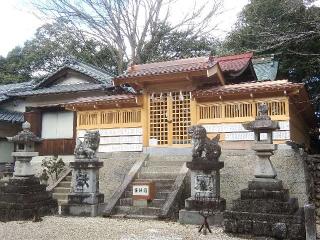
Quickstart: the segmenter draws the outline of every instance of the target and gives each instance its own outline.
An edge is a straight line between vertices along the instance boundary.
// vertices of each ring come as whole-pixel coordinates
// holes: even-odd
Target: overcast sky
[[[32,38],[37,28],[41,26],[44,22],[37,17],[32,12],[30,5],[27,0],[0,0],[0,29],[1,33],[0,38],[0,55],[6,56],[9,51],[18,45],[22,46],[25,41]],[[241,10],[244,5],[249,1],[247,0],[224,0],[224,12],[218,19],[220,31],[217,35],[222,36],[228,31],[229,31],[236,20],[238,14]]]

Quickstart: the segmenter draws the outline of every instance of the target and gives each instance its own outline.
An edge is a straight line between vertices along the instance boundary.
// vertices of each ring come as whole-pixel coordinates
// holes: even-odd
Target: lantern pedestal
[[[233,205],[231,209],[224,212],[224,223],[226,232],[242,234],[248,234],[258,236],[270,237],[278,239],[305,239],[304,216],[303,209],[299,208],[298,202],[296,198],[290,198],[288,189],[284,189],[281,180],[277,179],[277,173],[270,160],[270,158],[277,146],[273,145],[272,132],[279,128],[278,122],[272,121],[268,115],[268,109],[265,103],[259,106],[261,116],[257,116],[255,121],[244,124],[244,128],[254,132],[255,138],[255,144],[252,148],[256,153],[257,158],[255,167],[254,178],[248,184],[248,188],[240,191],[240,198],[233,201]]]
[[[9,137],[8,140],[17,144],[17,150],[11,154],[15,159],[15,170],[12,177],[0,182],[0,221],[5,221],[28,220],[33,218],[38,219],[40,216],[53,214],[57,212],[57,201],[52,198],[52,194],[46,191],[46,185],[40,184],[39,178],[35,177],[30,164],[33,156],[38,156],[38,152],[34,152],[34,143],[42,141],[30,131],[30,124],[26,121],[22,126],[23,130],[13,137]]]
[[[92,217],[100,215],[104,209],[104,194],[99,192],[99,169],[103,166],[103,162],[99,162],[99,158],[94,158],[92,159],[77,159],[76,158],[74,162],[70,162],[70,166],[73,170],[72,173],[71,192],[68,196],[68,204],[61,206],[61,210],[63,215],[84,216],[90,216]]]
[[[204,222],[204,218],[201,214],[202,211],[210,211],[210,215],[207,219],[209,225],[221,225],[223,220],[223,216],[222,212],[226,209],[226,200],[220,197],[220,171],[224,166],[224,162],[218,162],[202,160],[197,162],[195,161],[187,162],[187,166],[191,171],[191,197],[185,200],[185,209],[179,210],[179,222],[183,224],[191,224],[200,225]]]

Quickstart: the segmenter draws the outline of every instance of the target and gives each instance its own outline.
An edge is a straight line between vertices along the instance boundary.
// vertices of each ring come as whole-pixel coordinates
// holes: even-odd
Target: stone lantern
[[[34,220],[38,220],[40,216],[45,215],[54,214],[57,210],[57,201],[52,198],[52,194],[46,191],[46,185],[40,184],[39,178],[36,177],[32,170],[31,163],[32,157],[38,156],[38,152],[34,151],[35,144],[42,140],[35,135],[30,130],[30,123],[26,122],[22,125],[23,130],[19,132],[16,136],[6,138],[11,142],[15,143],[17,147],[16,151],[11,154],[16,159],[13,177],[9,178],[4,182],[0,182],[0,221],[5,221],[26,220],[34,218]]]
[[[255,142],[252,148],[255,152],[257,157],[254,173],[254,178],[248,182],[248,188],[240,190],[240,198],[233,201],[232,208],[224,212],[224,224],[226,232],[252,235],[270,237],[278,239],[305,239],[304,215],[303,210],[299,208],[298,199],[289,197],[289,190],[284,188],[281,180],[277,179],[277,173],[270,160],[270,158],[277,146],[273,144],[272,131],[279,129],[278,122],[272,121],[268,114],[268,105],[264,103],[259,105],[259,116],[256,117],[255,121],[244,124],[244,128],[254,132],[255,138]]]
[[[249,189],[261,189],[274,190],[282,188],[282,180],[276,179],[277,175],[275,168],[274,168],[270,159],[276,149],[276,145],[273,144],[273,131],[280,129],[277,121],[272,121],[268,113],[268,106],[264,103],[259,105],[259,111],[260,115],[256,119],[255,121],[244,124],[243,125],[246,130],[254,131],[254,136],[255,142],[252,148],[256,153],[257,157],[256,165],[255,166],[254,179],[249,182]]]
[[[13,176],[16,177],[30,177],[34,176],[34,174],[32,170],[31,163],[32,157],[38,156],[38,152],[35,152],[35,143],[38,143],[42,141],[42,139],[38,137],[32,132],[30,131],[30,127],[31,127],[29,122],[26,122],[22,124],[22,128],[23,130],[13,137],[7,137],[8,141],[10,142],[14,142],[16,146],[16,150],[12,154],[16,161],[15,162],[15,168]]]

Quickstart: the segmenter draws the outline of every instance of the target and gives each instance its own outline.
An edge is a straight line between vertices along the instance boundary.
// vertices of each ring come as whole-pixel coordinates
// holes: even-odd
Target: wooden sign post
[[[137,181],[133,182],[133,206],[148,206],[148,205],[155,197],[156,191],[155,187],[155,183],[152,181]]]

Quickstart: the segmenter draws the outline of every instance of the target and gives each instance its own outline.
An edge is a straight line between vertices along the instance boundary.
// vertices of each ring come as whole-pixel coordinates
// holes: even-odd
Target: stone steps
[[[165,202],[166,199],[155,199],[148,205],[151,207],[162,207]],[[133,206],[133,199],[131,198],[123,198],[119,200],[121,201],[120,202],[119,205],[122,206]]]
[[[191,160],[191,158],[187,156],[167,156],[164,155],[160,156],[150,156],[138,173],[136,177],[133,181],[152,181],[155,183],[156,191],[156,195],[154,200],[150,202],[148,206],[143,207],[139,207],[133,206],[132,192],[133,188],[132,183],[128,185],[128,186],[118,204],[116,207],[115,216],[118,217],[132,218],[143,219],[157,219],[161,209],[164,205],[170,193],[175,180],[179,173],[181,168],[186,161]]]
[[[71,181],[61,181],[58,185],[57,187],[70,188],[71,184]]]
[[[136,179],[138,182],[139,180],[146,181],[154,181],[155,183],[156,192],[157,191],[164,191],[169,190],[171,189],[174,182],[174,180],[172,179]],[[131,183],[127,188],[126,190],[128,191],[132,191],[133,189],[133,184]]]
[[[168,190],[166,191],[158,191],[156,194],[155,198],[160,199],[166,199],[170,193],[172,191]],[[131,198],[133,194],[132,195],[132,191],[127,191],[127,189],[124,193],[124,198]]]
[[[67,187],[57,187],[54,189],[54,193],[59,193],[66,194],[70,193],[70,186],[69,188]]]
[[[169,179],[167,178],[175,179],[178,173],[179,172],[142,172],[138,173],[138,179],[157,179],[162,178]]]
[[[57,200],[59,206],[64,205],[68,203],[68,194],[70,193],[71,189],[71,177],[72,179],[71,173],[68,175],[60,182],[58,184],[52,191],[52,194],[53,198]]]
[[[149,157],[148,162],[177,162],[175,161],[182,162],[191,161],[191,156],[183,155],[178,155],[166,156],[167,155],[158,156],[160,155],[156,156],[153,155]]]
[[[68,200],[68,194],[62,193],[53,193],[52,195],[54,199],[59,200],[57,201],[62,200]]]
[[[171,161],[173,162],[167,161],[162,161],[156,160],[158,161],[149,161],[146,163],[146,167],[170,167],[168,166],[173,167],[180,167],[184,163],[187,161]]]
[[[118,214],[135,215],[142,215],[157,216],[160,212],[161,209],[158,207],[144,207],[126,206],[116,206],[117,215]]]

